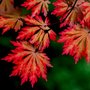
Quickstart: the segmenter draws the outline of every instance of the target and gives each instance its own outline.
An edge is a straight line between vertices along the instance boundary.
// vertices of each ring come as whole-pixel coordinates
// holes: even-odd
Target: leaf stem
[[[62,24],[70,14],[75,6],[78,0],[75,0],[75,1],[70,11],[66,17],[62,20]]]
[[[62,21],[62,22],[59,21],[52,24],[53,25],[57,24],[58,23],[63,23],[67,18],[70,14],[75,6],[78,0],[75,0],[74,4],[73,5],[68,14]]]

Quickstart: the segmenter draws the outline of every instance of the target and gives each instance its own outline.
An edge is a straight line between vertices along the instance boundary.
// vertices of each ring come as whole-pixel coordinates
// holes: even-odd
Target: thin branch
[[[59,21],[52,24],[53,25],[57,24],[58,23],[63,23],[67,18],[70,14],[74,8],[78,0],[75,0],[75,1],[71,9],[70,10],[70,11],[66,17],[62,20],[62,22]]]
[[[65,17],[61,23],[63,23],[67,18],[70,14],[74,8],[78,0],[75,0],[75,1],[70,11],[66,17]]]

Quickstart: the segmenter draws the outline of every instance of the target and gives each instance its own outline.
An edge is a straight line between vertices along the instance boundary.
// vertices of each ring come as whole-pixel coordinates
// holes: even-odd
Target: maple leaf
[[[83,18],[81,24],[85,26],[88,25],[89,28],[90,26],[90,2],[83,2],[85,3],[81,4],[81,9],[84,17]]]
[[[54,11],[51,13],[57,16],[58,16],[62,17],[60,19],[61,24],[60,27],[64,26],[68,24],[72,26],[73,25],[79,21],[82,20],[82,13],[80,7],[80,5],[85,1],[83,0],[77,0],[77,3],[76,0],[74,2],[71,0],[58,0],[55,2],[54,3],[55,8]]]
[[[37,17],[33,18],[29,16],[28,15],[25,19],[25,20],[28,26],[29,24],[29,26],[23,28],[20,32],[17,38],[17,39],[24,40],[28,40],[29,38],[30,43],[35,44],[35,46],[39,47],[40,50],[43,50],[49,46],[50,40],[55,40],[56,38],[56,34],[53,30],[48,27],[49,23],[49,22],[48,18],[45,19],[45,23],[40,16],[35,16]]]
[[[31,80],[32,88],[33,86],[37,81],[37,77],[38,79],[41,75],[43,79],[47,80],[47,79],[46,75],[47,71],[46,67],[49,66],[47,67],[52,67],[51,63],[50,65],[50,59],[45,55],[47,54],[40,52],[42,51],[39,51],[28,42],[26,41],[18,42],[18,41],[16,42],[12,42],[12,43],[16,48],[10,52],[13,52],[9,54],[7,54],[9,55],[2,59],[7,61],[9,62],[13,62],[15,65],[11,74],[11,76],[15,76],[17,75],[21,77],[21,84],[22,84],[27,81],[29,80],[30,82]]]
[[[24,17],[25,16],[21,16],[21,12],[23,12],[18,8],[14,8],[14,4],[13,6],[14,1],[12,0],[2,0],[1,4],[0,5],[0,28],[3,28],[3,30],[2,34],[11,29],[14,29],[16,31],[20,29],[23,24],[22,20]]]
[[[44,16],[47,16],[48,8],[48,4],[50,4],[50,1],[48,0],[27,0],[24,2],[25,3],[21,5],[25,7],[29,10],[29,8],[32,12],[32,17],[33,17],[40,14],[40,10],[43,14],[44,12]]]
[[[67,10],[68,12],[68,5],[65,0],[58,0],[52,4],[56,7],[55,8],[52,13],[53,14],[57,16],[63,16],[66,12]]]
[[[12,0],[2,0],[1,4],[0,5],[0,15],[2,15],[14,13],[15,9],[13,3],[15,2]]]
[[[2,35],[3,34],[7,31],[11,29],[14,29],[16,31],[20,29],[23,24],[22,19],[21,21],[21,17],[14,15],[12,15],[8,17],[2,17],[1,15],[0,20],[0,28],[4,28],[3,29]]]
[[[66,30],[60,33],[61,36],[59,40],[57,41],[59,42],[63,42],[64,44],[63,49],[64,47],[63,52],[63,54],[71,54],[69,55],[74,56],[75,62],[76,64],[78,60],[83,56],[86,58],[87,62],[90,62],[90,32],[89,34],[90,30],[87,28],[85,28],[79,25],[75,25],[72,27],[70,27]]]

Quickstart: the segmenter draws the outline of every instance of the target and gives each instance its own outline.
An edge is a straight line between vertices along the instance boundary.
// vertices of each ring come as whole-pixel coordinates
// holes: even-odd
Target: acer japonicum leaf
[[[83,2],[85,3],[81,4],[81,7],[83,15],[84,16],[82,21],[81,24],[85,26],[87,25],[90,29],[90,2]]]
[[[56,38],[56,34],[53,30],[48,27],[49,23],[49,21],[47,17],[44,22],[40,16],[35,16],[37,17],[33,18],[29,16],[28,15],[25,19],[26,22],[28,26],[27,26],[23,28],[22,29],[19,34],[17,38],[17,39],[24,40],[29,40],[31,44],[34,44],[37,48],[38,46],[39,50],[43,50],[49,46],[50,40],[55,40]]]
[[[23,23],[20,17],[15,16],[17,15],[14,16],[15,15],[8,17],[2,17],[1,15],[0,20],[0,28],[4,28],[3,29],[2,35],[3,34],[8,31],[8,30],[13,29],[16,31],[20,29],[21,27],[22,25],[23,27]]]
[[[57,16],[60,16],[60,23],[61,21],[60,27],[62,27],[66,25],[71,25],[71,26],[78,22],[82,20],[83,17],[82,14],[80,6],[84,1],[85,0],[76,0],[78,1],[75,0],[73,3],[72,0],[57,0],[57,1],[53,3],[55,7],[54,11],[51,13]]]
[[[79,25],[73,25],[75,26],[71,27],[64,31],[60,33],[61,37],[60,38],[58,41],[59,42],[63,42],[64,43],[63,50],[63,54],[71,54],[69,55],[74,56],[75,62],[76,64],[77,62],[81,57],[85,57],[87,62],[90,62],[90,33],[88,32],[90,32],[88,28],[85,28]]]
[[[48,0],[27,0],[24,2],[25,3],[21,5],[27,8],[27,9],[33,11],[31,13],[33,14],[31,16],[33,17],[40,14],[41,12],[45,15],[43,16],[47,16],[47,12],[49,11],[48,6],[49,3],[50,5],[50,1]]]
[[[0,28],[3,28],[3,30],[2,34],[11,29],[14,29],[16,31],[20,29],[22,27],[20,26],[24,26],[23,25],[22,19],[26,16],[21,16],[21,12],[22,12],[20,8],[14,8],[14,4],[13,6],[14,1],[12,0],[2,0],[1,4],[0,5]]]
[[[14,1],[12,0],[2,0],[2,1],[0,5],[0,15],[2,15],[14,13],[15,9],[13,3],[14,5]]]
[[[68,4],[64,1],[66,0],[58,0],[52,4],[56,7],[55,8],[52,13],[53,14],[55,14],[57,16],[63,16],[68,10]]]
[[[51,63],[50,65],[50,60],[45,53],[43,53],[40,51],[39,51],[28,42],[26,41],[17,42],[19,41],[15,42],[12,42],[12,43],[16,48],[13,50],[10,51],[13,52],[9,54],[4,58],[2,59],[5,60],[9,62],[13,62],[15,65],[13,68],[13,70],[11,74],[11,76],[16,76],[16,75],[20,76],[21,80],[21,84],[22,84],[27,81],[29,80],[31,82],[32,86],[32,88],[37,81],[37,77],[38,78],[42,77],[43,79],[47,80],[47,75],[46,77],[47,69],[46,67],[49,66],[47,67],[52,67]]]

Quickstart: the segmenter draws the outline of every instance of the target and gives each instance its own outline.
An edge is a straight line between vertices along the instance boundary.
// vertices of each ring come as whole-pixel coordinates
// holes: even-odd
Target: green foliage
[[[40,80],[40,84],[42,81],[42,85],[43,83],[47,89],[48,90],[90,90],[90,64],[86,63],[83,57],[81,60],[77,63],[79,64],[75,64],[73,58],[74,57],[62,55],[59,55],[59,52],[62,51],[62,45],[55,42],[51,42],[51,47],[54,48],[55,51],[58,51],[56,52],[52,52],[54,53],[58,53],[59,56],[54,58],[52,58],[51,63],[52,61],[53,68],[48,71],[48,80],[47,82]],[[59,47],[61,48],[58,48]]]
[[[49,5],[49,9],[51,12],[54,8],[54,5],[53,7],[52,3],[56,1],[57,0],[50,0],[51,4],[50,4]]]
[[[13,47],[10,43],[11,37],[0,36],[0,45],[1,45],[8,48],[9,46],[9,48],[13,48]]]

